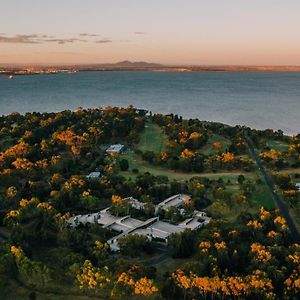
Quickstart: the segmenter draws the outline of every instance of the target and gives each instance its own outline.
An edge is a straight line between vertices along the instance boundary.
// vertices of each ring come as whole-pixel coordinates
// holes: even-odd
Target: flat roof
[[[124,145],[122,144],[113,144],[111,145],[107,148],[106,152],[119,152],[123,149]]]
[[[160,221],[159,221],[148,227],[165,233],[169,234],[180,232],[184,230],[183,228],[176,225],[171,224],[166,222]]]
[[[130,229],[131,229],[131,228],[125,225],[117,223],[112,223],[114,224],[111,224],[108,228],[118,232],[124,232]]]
[[[200,222],[199,223],[198,218],[193,217],[195,218],[191,218],[186,220],[179,224],[177,225],[185,229],[189,229],[193,230],[198,228],[199,227],[204,225],[204,222]]]
[[[101,173],[99,172],[93,171],[95,172],[92,172],[88,175],[86,176],[87,178],[100,177]]]
[[[96,223],[120,233],[107,241],[114,250],[118,250],[118,239],[124,236],[132,234],[137,234],[145,236],[149,236],[166,240],[172,234],[182,232],[187,229],[195,230],[209,223],[211,218],[206,216],[207,215],[203,212],[195,210],[192,218],[190,218],[185,220],[179,224],[174,225],[168,222],[160,221],[158,216],[156,216],[145,221],[138,220],[129,216],[119,217],[113,215],[109,212],[110,207],[107,207],[99,212],[85,215],[78,215],[69,219],[67,222],[75,226],[79,223]],[[190,196],[185,194],[177,194],[166,199],[157,205],[156,208],[168,209],[168,208],[173,206],[177,207],[183,203],[185,199],[190,198]],[[139,201],[131,197],[126,198],[126,200],[133,205],[139,206],[143,206],[145,203]],[[76,217],[78,223],[73,221]],[[101,172],[91,172],[97,174]]]
[[[142,223],[143,225],[143,221],[140,221],[140,220],[129,217],[129,218],[126,219],[121,222],[123,224],[126,226],[130,227],[131,228],[135,228],[141,225]]]
[[[115,222],[119,219],[118,217],[114,216],[107,212],[101,211],[100,214],[100,218],[98,220],[98,224],[105,225],[109,225]]]
[[[158,204],[157,207],[161,207],[160,208],[165,210],[173,206],[175,207],[181,205],[184,201],[186,199],[190,198],[190,196],[183,194],[179,194],[172,196],[166,199]]]

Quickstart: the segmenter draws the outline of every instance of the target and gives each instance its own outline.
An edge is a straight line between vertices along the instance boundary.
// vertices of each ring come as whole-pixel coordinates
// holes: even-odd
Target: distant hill
[[[278,72],[283,71],[285,72],[300,71],[300,66],[247,66],[225,65],[221,66],[213,65],[166,65],[142,61],[133,61],[125,60],[114,63],[93,63],[85,64],[63,65],[23,65],[4,63],[0,64],[0,74],[8,74],[12,72],[19,75],[30,74],[38,74],[39,72],[46,73],[64,72],[77,70],[78,71],[127,71],[157,71],[180,72]]]
[[[163,65],[155,63],[150,63],[142,61],[135,62],[131,62],[131,61],[126,60],[124,61],[118,62],[114,64],[110,64],[117,67],[162,67]]]
[[[100,68],[107,69],[128,69],[151,68],[155,68],[164,67],[163,65],[155,63],[150,63],[142,61],[135,62],[127,61],[129,60],[126,60],[115,63],[111,63],[95,64],[87,64],[74,66],[79,69],[102,69]]]

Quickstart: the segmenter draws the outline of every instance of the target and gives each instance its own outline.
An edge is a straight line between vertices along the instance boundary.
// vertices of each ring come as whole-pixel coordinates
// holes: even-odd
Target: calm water
[[[14,111],[24,112],[41,111],[58,111],[66,109],[75,109],[80,106],[86,107],[95,107],[111,105],[126,106],[131,104],[137,107],[152,110],[153,112],[176,113],[186,118],[195,117],[204,120],[218,121],[233,125],[238,124],[244,124],[259,129],[270,128],[281,129],[290,134],[300,132],[299,114],[300,110],[300,72],[232,73],[228,72],[220,73],[210,72],[194,73],[144,72],[81,72],[83,73],[48,75],[26,76],[16,76],[12,81],[0,75],[0,114],[7,114]]]

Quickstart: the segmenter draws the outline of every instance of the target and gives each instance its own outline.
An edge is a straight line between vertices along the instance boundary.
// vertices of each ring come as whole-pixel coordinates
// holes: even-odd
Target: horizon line
[[[113,66],[122,63],[127,63],[131,64],[142,63],[148,64],[149,66],[139,66],[144,68],[163,67],[300,67],[300,64],[233,64],[230,63],[226,64],[186,64],[180,63],[166,64],[158,62],[139,61],[121,60],[122,61],[110,62],[96,62],[90,63],[86,62],[74,63],[67,63],[59,62],[55,63],[33,62],[23,63],[15,62],[17,63],[11,62],[0,62],[0,67],[4,66],[7,67],[11,66],[18,67],[50,67],[69,66],[67,67],[74,66],[86,66],[109,65]],[[140,67],[138,66],[131,66],[134,67]],[[156,66],[151,66],[152,65],[158,65]]]

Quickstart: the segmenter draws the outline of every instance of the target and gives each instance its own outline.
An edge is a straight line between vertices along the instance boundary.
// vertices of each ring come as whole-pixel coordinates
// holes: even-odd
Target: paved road
[[[245,136],[250,152],[258,167],[261,173],[264,180],[269,188],[272,195],[273,200],[278,208],[280,213],[282,217],[284,217],[290,230],[292,236],[295,241],[300,241],[300,236],[290,215],[289,212],[288,208],[279,195],[275,192],[275,188],[273,183],[266,171],[263,165],[254,148],[254,145],[252,140],[247,136]]]

